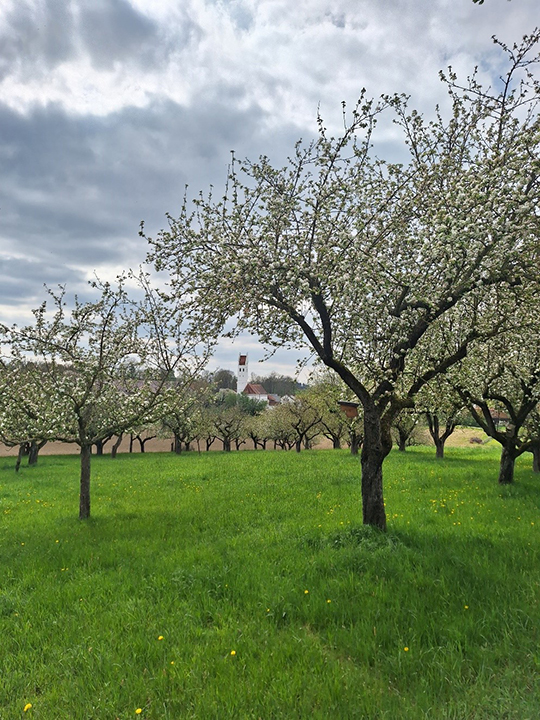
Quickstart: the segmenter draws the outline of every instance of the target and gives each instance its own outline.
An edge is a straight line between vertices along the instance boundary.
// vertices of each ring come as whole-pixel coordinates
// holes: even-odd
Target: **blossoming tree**
[[[363,405],[364,441],[361,454],[363,523],[386,528],[382,476],[383,461],[392,448],[390,425],[402,410],[413,406],[415,396],[424,386],[463,358],[471,341],[496,333],[504,324],[504,317],[482,318],[482,304],[486,295],[508,290],[523,280],[538,232],[537,216],[540,131],[536,104],[539,89],[532,76],[532,52],[540,37],[537,31],[512,48],[501,46],[508,56],[508,69],[497,90],[482,87],[474,73],[462,88],[452,72],[442,78],[449,90],[451,108],[447,119],[439,109],[429,121],[408,106],[407,97],[384,97],[378,103],[368,99],[364,90],[352,116],[339,137],[331,137],[319,117],[317,140],[306,144],[299,141],[285,167],[274,167],[266,156],[255,162],[232,160],[228,184],[222,198],[200,195],[191,208],[186,197],[178,217],[168,216],[168,227],[152,239],[150,256],[157,268],[170,273],[170,295],[194,323],[210,336],[219,336],[229,318],[236,318],[236,332],[248,330],[268,345],[310,348],[326,366],[336,372]],[[373,134],[380,113],[393,113],[409,158],[399,165],[374,155]]]
[[[34,383],[39,370],[25,362],[21,363],[8,356],[0,358],[0,442],[9,447],[20,446],[15,469],[19,470],[23,455],[28,455],[28,464],[33,465],[37,463],[39,451],[49,439],[49,424],[46,418],[48,402],[48,398],[45,386],[41,383]]]
[[[540,303],[535,299],[530,310],[530,322],[512,333],[505,333],[473,348],[469,356],[452,375],[454,387],[480,427],[501,445],[501,455],[499,477],[499,484],[511,484],[514,479],[514,468],[516,459],[525,452],[533,452],[540,443],[540,426],[535,422],[540,401],[540,312]],[[525,314],[525,306],[519,311]]]
[[[24,366],[28,393],[38,386],[43,402],[34,414],[25,414],[31,433],[41,432],[41,437],[78,444],[81,460],[79,518],[86,519],[90,514],[91,447],[111,435],[119,435],[126,430],[153,420],[169,375],[181,367],[184,378],[207,358],[195,354],[198,339],[182,328],[178,315],[162,303],[157,303],[146,277],[141,277],[142,300],[136,302],[128,296],[123,279],[116,288],[107,283],[92,283],[99,295],[98,300],[83,302],[76,298],[69,308],[64,287],[56,292],[49,290],[52,312],[45,301],[34,313],[35,321],[31,326],[10,328],[8,335],[12,363]],[[19,410],[23,415],[27,404],[20,404],[21,392],[17,396],[8,394],[7,403],[19,404]]]

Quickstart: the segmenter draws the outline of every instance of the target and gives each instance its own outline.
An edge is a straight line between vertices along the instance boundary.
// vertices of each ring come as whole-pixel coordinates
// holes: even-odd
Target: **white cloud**
[[[36,1],[24,4],[24,26],[14,4],[6,5],[1,13],[3,31],[26,32],[26,41],[40,39],[41,57],[34,52],[30,63],[13,62],[0,87],[3,99],[18,112],[37,103],[58,102],[70,112],[105,115],[130,105],[144,108],[160,96],[190,107],[223,86],[242,87],[242,101],[259,105],[268,115],[271,125],[290,121],[301,127],[311,123],[318,103],[338,107],[341,100],[353,101],[363,85],[372,93],[405,91],[414,93],[421,101],[443,93],[437,82],[437,68],[464,58],[469,69],[475,56],[489,48],[491,32],[512,33],[512,39],[529,28],[531,13],[535,0],[523,0],[510,9],[504,1],[492,0],[489,7],[479,8],[468,2],[395,0],[391,2],[334,0],[305,0],[293,3],[276,0],[157,2],[102,0],[98,4],[72,3],[62,17],[71,33],[65,56],[56,57],[52,69],[49,44],[44,38],[56,18],[50,16],[53,3]]]
[[[479,64],[483,78],[497,77],[498,57],[491,34],[511,43],[538,24],[538,0],[490,0],[480,7],[467,0],[132,0],[4,0],[0,6],[0,157],[4,163],[0,184],[0,259],[3,263],[5,283],[0,288],[0,312],[25,315],[42,290],[42,281],[82,283],[95,267],[108,278],[120,268],[143,261],[146,247],[136,234],[140,220],[145,218],[150,235],[165,224],[165,212],[176,213],[186,182],[195,190],[223,186],[231,148],[242,157],[266,153],[280,164],[299,136],[311,136],[319,103],[328,128],[337,132],[341,123],[341,100],[352,106],[364,86],[372,96],[402,91],[412,95],[412,105],[428,111],[447,97],[437,72],[451,63],[463,77]],[[395,153],[396,129],[391,124],[383,127],[379,147]],[[294,366],[295,356],[279,355]]]

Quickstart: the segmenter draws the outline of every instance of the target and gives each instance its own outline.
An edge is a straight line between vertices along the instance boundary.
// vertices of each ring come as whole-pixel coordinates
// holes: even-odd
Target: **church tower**
[[[240,354],[238,362],[237,387],[237,393],[240,394],[242,393],[248,382],[248,354]]]

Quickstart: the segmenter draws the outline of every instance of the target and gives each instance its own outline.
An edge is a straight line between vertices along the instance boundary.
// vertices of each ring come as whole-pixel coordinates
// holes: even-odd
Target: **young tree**
[[[428,424],[429,432],[436,448],[436,458],[441,460],[444,456],[444,452],[446,440],[452,435],[456,427],[459,410],[457,408],[453,411],[451,410],[444,414],[439,410],[433,411],[427,410],[425,414]]]
[[[464,406],[464,403],[458,393],[454,391],[449,383],[439,377],[438,381],[425,386],[418,396],[416,404],[418,410],[424,413],[428,424],[428,429],[435,446],[437,459],[443,459],[446,440],[452,435],[455,430]]]
[[[526,451],[533,452],[540,436],[534,422],[534,414],[540,402],[540,334],[537,321],[533,326],[516,334],[500,336],[478,347],[462,365],[454,380],[456,389],[477,423],[485,433],[496,440],[502,447],[499,476],[499,484],[513,483],[515,460]],[[500,420],[504,415],[504,425]]]
[[[344,438],[350,445],[351,437],[351,430],[357,423],[355,418],[348,418],[341,408],[339,402],[346,394],[347,389],[338,376],[327,371],[314,373],[309,380],[309,388],[303,392],[302,396],[308,398],[311,405],[318,410],[320,417],[320,430],[322,435],[332,441],[333,449],[339,449]]]
[[[83,302],[75,297],[72,309],[68,309],[64,287],[48,293],[54,309],[50,316],[46,301],[34,312],[35,324],[23,328],[13,327],[9,332],[10,349],[14,360],[19,363],[26,362],[27,371],[31,373],[29,388],[38,387],[47,401],[40,405],[39,419],[47,434],[42,437],[79,445],[81,458],[79,519],[90,517],[91,449],[93,445],[136,425],[149,422],[169,372],[186,363],[196,344],[192,336],[181,334],[179,317],[159,303],[153,310],[154,298],[147,291],[142,302],[136,303],[128,297],[123,281],[115,288],[107,283],[93,282],[94,289],[99,292],[98,300]]]
[[[49,402],[44,383],[34,381],[37,374],[39,378],[39,369],[26,361],[2,357],[0,361],[0,441],[9,447],[20,446],[15,469],[18,473],[24,455],[28,458],[28,465],[37,464],[39,450],[51,439],[47,417],[47,409]]]
[[[295,442],[295,448],[296,452],[300,453],[303,445],[306,450],[310,448],[313,440],[320,434],[320,425],[321,413],[319,408],[312,401],[309,395],[304,393],[300,393],[291,401],[283,404],[284,411],[288,417],[288,423],[292,429]]]
[[[520,45],[506,49],[510,65],[498,92],[482,87],[474,74],[462,89],[452,71],[445,80],[450,94],[451,112],[447,121],[438,109],[432,121],[425,120],[400,96],[370,102],[364,91],[341,137],[330,137],[320,117],[318,139],[306,145],[299,141],[285,168],[275,168],[265,156],[257,162],[238,162],[233,155],[228,185],[222,200],[201,195],[190,209],[186,198],[178,218],[168,217],[169,227],[152,240],[150,257],[158,269],[170,272],[170,294],[199,328],[216,338],[229,318],[237,317],[237,331],[249,330],[267,344],[305,348],[306,342],[325,365],[335,371],[363,405],[364,441],[361,454],[363,521],[381,528],[386,528],[382,476],[383,461],[392,447],[390,427],[400,411],[411,406],[423,386],[463,358],[471,341],[495,333],[505,322],[498,317],[490,327],[480,318],[485,293],[523,281],[537,241],[538,165],[540,138],[537,108],[538,89],[530,75],[530,53],[540,38],[537,30]],[[379,113],[393,112],[410,158],[400,165],[373,156],[372,134]],[[460,326],[449,343],[441,343],[440,324]]]
[[[407,446],[413,444],[413,436],[414,432],[417,427],[420,417],[418,412],[405,410],[395,419],[392,426],[399,452],[405,452]]]
[[[200,377],[192,379],[176,379],[169,381],[164,389],[161,400],[156,411],[156,418],[161,425],[161,434],[167,437],[173,436],[172,451],[179,455],[183,448],[187,449],[192,443],[200,437],[202,418],[207,409],[211,391],[211,383]]]
[[[269,437],[273,442],[274,451],[279,447],[283,450],[291,450],[295,445],[296,436],[290,421],[291,417],[286,404],[281,404],[268,411],[268,427]]]
[[[152,424],[149,423],[144,425],[137,430],[130,433],[130,452],[132,452],[132,445],[135,440],[139,443],[139,450],[141,454],[146,453],[146,444],[158,436],[158,429]]]
[[[268,441],[272,436],[272,415],[275,409],[266,407],[259,415],[252,415],[247,417],[244,426],[248,437],[252,440],[255,451],[260,447],[264,451]]]
[[[212,424],[215,437],[221,440],[224,452],[230,452],[234,441],[237,450],[245,442],[248,435],[248,426],[245,419],[259,415],[266,407],[266,403],[257,401],[246,396],[230,392],[228,393],[219,393],[206,411]]]
[[[232,443],[236,442],[238,446],[243,439],[244,422],[245,416],[239,407],[233,406],[218,405],[214,407],[210,415],[214,430],[215,437],[222,442],[222,447],[225,452],[230,452],[232,448]]]

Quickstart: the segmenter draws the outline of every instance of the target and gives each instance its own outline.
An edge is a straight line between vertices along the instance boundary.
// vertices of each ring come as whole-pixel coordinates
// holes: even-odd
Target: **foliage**
[[[266,408],[267,404],[266,402],[257,400],[246,395],[229,392],[224,394],[219,393],[214,399],[214,403],[217,407],[232,408],[238,408],[242,414],[254,416],[259,414]]]
[[[419,444],[419,442],[416,431],[418,427],[420,416],[418,412],[410,411],[404,411],[394,420],[392,428],[394,439],[400,451],[405,451],[407,447]]]
[[[361,408],[356,417],[348,418],[339,405],[342,400],[350,394],[344,383],[335,374],[327,372],[315,372],[310,378],[309,389],[305,391],[304,396],[309,398],[310,403],[317,408],[320,416],[320,428],[322,435],[331,440],[335,449],[339,449],[342,441],[346,441],[355,455],[361,442],[362,425]]]
[[[272,439],[274,423],[274,408],[267,407],[260,413],[246,417],[244,423],[244,428],[246,435],[252,440],[254,449],[260,448],[264,450],[267,446],[267,442]]]
[[[474,422],[471,415],[470,419],[463,411],[465,403],[450,383],[443,378],[438,378],[436,382],[426,385],[420,392],[416,399],[415,406],[419,411],[424,413],[427,421],[429,433],[436,447],[436,457],[441,459],[444,455],[444,449],[446,441],[455,430],[458,424],[465,421]]]
[[[281,397],[288,395],[293,397],[299,390],[304,389],[304,386],[292,377],[273,372],[269,375],[265,376],[253,376],[253,382],[256,383],[261,384],[269,394],[275,394]]]
[[[225,369],[220,368],[211,374],[211,378],[214,383],[218,389],[230,389],[236,391],[237,387],[237,379],[235,375],[232,371]]]
[[[186,197],[180,213],[151,243],[151,259],[170,274],[170,294],[195,325],[216,338],[233,315],[237,319],[236,332],[247,330],[258,335],[262,342],[276,346],[310,347],[323,363],[337,373],[363,405],[362,490],[364,522],[384,528],[386,523],[382,483],[382,464],[391,448],[391,423],[426,384],[464,358],[471,342],[498,333],[505,324],[504,301],[535,270],[538,228],[540,130],[537,111],[538,85],[532,74],[538,30],[511,48],[499,43],[509,62],[497,90],[482,87],[474,73],[462,87],[453,71],[441,75],[449,90],[451,109],[447,118],[439,108],[433,120],[425,120],[402,95],[371,101],[364,90],[350,118],[344,110],[344,132],[332,138],[319,117],[317,141],[306,144],[298,142],[285,167],[277,168],[264,156],[255,162],[232,160],[228,185],[221,199],[200,195],[191,208]],[[374,156],[373,132],[380,114],[393,114],[410,157],[401,165]]]
[[[529,306],[521,306],[519,313],[528,320],[512,333],[503,334],[475,348],[451,377],[455,388],[480,427],[502,446],[499,482],[504,484],[513,482],[513,471],[515,459],[540,441],[540,427],[535,422],[540,396],[540,329],[537,297],[533,292]],[[506,418],[503,426],[499,421],[502,416]]]
[[[17,360],[12,357],[2,357],[0,361],[0,441],[7,446],[20,446],[20,454],[17,469],[20,463],[21,455],[26,452],[28,447],[37,447],[41,446],[51,439],[47,424],[43,422],[44,409],[48,406],[47,386],[39,381],[44,370],[25,360]],[[28,453],[30,462],[32,455]]]
[[[140,276],[140,287],[143,291],[143,300],[137,303],[129,298],[122,278],[116,288],[108,283],[93,282],[93,287],[98,293],[98,300],[82,302],[76,296],[70,309],[67,303],[65,289],[48,290],[52,314],[45,301],[34,313],[34,324],[26,327],[6,329],[4,342],[8,345],[10,356],[6,364],[11,374],[20,372],[18,381],[3,394],[2,407],[4,421],[15,418],[21,427],[26,423],[27,440],[44,439],[75,443],[81,448],[81,468],[79,518],[86,519],[90,514],[90,458],[92,446],[132,428],[151,423],[163,389],[176,370],[183,369],[183,377],[189,377],[202,359],[196,355],[198,340],[182,328],[182,319],[161,302],[157,302],[146,276]]]
[[[250,423],[251,418],[258,416],[266,407],[266,403],[258,401],[247,396],[230,391],[220,392],[212,398],[203,410],[206,433],[209,438],[221,440],[224,451],[230,451],[234,442],[237,450],[244,444],[249,433]]]
[[[162,426],[160,434],[173,437],[173,450],[178,454],[185,448],[204,434],[204,418],[205,408],[211,396],[211,386],[202,379],[189,377],[185,380],[175,380],[167,384],[163,389],[162,397],[156,409],[156,416]]]

